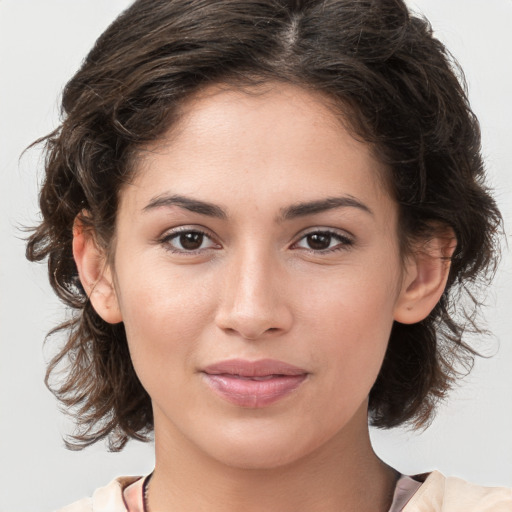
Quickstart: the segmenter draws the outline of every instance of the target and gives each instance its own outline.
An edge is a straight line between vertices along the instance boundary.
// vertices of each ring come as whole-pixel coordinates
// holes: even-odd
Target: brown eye
[[[179,241],[183,249],[188,250],[196,250],[200,248],[202,244],[204,237],[203,233],[193,232],[188,232],[180,235],[179,237]]]
[[[353,245],[353,240],[347,236],[337,232],[325,231],[314,231],[305,235],[297,242],[296,246],[302,249],[308,250],[312,252],[324,253],[328,253],[339,250],[346,249]]]
[[[174,253],[191,254],[201,251],[218,247],[206,233],[198,230],[181,230],[178,232],[170,233],[161,240],[164,247]]]
[[[306,236],[307,242],[310,249],[317,250],[324,250],[329,248],[331,242],[332,236],[327,233],[314,233]]]

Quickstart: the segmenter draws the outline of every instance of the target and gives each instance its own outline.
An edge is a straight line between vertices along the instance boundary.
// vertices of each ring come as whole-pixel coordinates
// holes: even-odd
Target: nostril
[[[268,334],[279,332],[281,329],[277,327],[272,327],[265,329],[251,329],[247,326],[242,325],[238,328],[226,327],[222,330],[229,335],[240,335],[244,338],[248,340],[256,340],[263,337]]]

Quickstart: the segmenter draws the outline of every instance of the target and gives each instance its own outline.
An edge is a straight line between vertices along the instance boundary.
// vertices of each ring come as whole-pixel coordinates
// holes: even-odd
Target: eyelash
[[[206,232],[200,229],[196,228],[190,229],[192,228],[179,228],[163,236],[159,241],[163,245],[165,246],[166,250],[170,251],[171,253],[189,256],[197,255],[205,249],[188,250],[184,250],[173,248],[171,241],[181,236],[181,235],[193,233],[194,234],[199,234],[213,241],[211,236]]]
[[[312,254],[327,254],[348,249],[355,244],[353,239],[348,236],[344,235],[332,230],[326,229],[319,229],[303,234],[291,247],[295,246],[302,240],[311,235],[326,235],[337,240],[340,242],[331,248],[320,250],[302,248],[300,249]],[[162,237],[159,241],[166,249],[172,253],[188,256],[194,256],[206,250],[204,249],[188,250],[175,248],[171,245],[171,241],[185,234],[198,234],[210,240],[214,243],[212,238],[207,232],[197,228],[178,228]]]
[[[326,229],[320,229],[312,231],[303,234],[299,240],[293,244],[294,246],[307,237],[313,235],[326,235],[338,241],[338,242],[334,247],[326,249],[320,250],[309,249],[303,248],[302,250],[306,251],[312,254],[327,254],[339,251],[348,250],[354,244],[354,240],[348,236],[332,230]]]

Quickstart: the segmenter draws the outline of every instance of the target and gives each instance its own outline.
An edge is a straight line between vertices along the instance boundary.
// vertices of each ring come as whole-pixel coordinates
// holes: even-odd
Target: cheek
[[[393,322],[393,310],[396,297],[394,280],[384,280],[360,279],[357,270],[352,268],[349,276],[345,276],[338,281],[332,280],[329,286],[317,291],[310,289],[304,307],[304,322],[309,324],[308,328],[313,334],[312,358],[324,360],[331,368],[334,377],[343,379],[345,383],[356,383],[362,380],[370,387],[377,376],[385,354]]]
[[[129,347],[134,366],[142,382],[144,382],[146,373],[153,379],[159,367],[164,374],[174,363],[185,367],[192,362],[192,355],[197,345],[202,330],[211,317],[212,306],[208,293],[199,293],[192,279],[180,278],[180,274],[172,274],[165,268],[158,270],[158,266],[153,268],[151,273],[132,272],[128,279],[122,274],[122,267],[118,271],[118,282],[124,283],[117,292],[124,323]]]

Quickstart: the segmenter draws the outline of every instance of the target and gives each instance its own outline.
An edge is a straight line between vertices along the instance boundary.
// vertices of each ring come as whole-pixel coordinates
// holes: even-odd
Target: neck
[[[233,467],[212,458],[194,446],[179,433],[159,430],[155,421],[156,466],[150,485],[148,510],[165,512],[173,510],[187,510],[215,512],[245,511],[290,512],[300,510],[330,512],[373,511],[386,512],[389,508],[397,475],[393,469],[386,465],[375,455],[370,442],[365,411],[363,428],[352,425],[316,450],[300,459],[279,467],[261,468]]]

